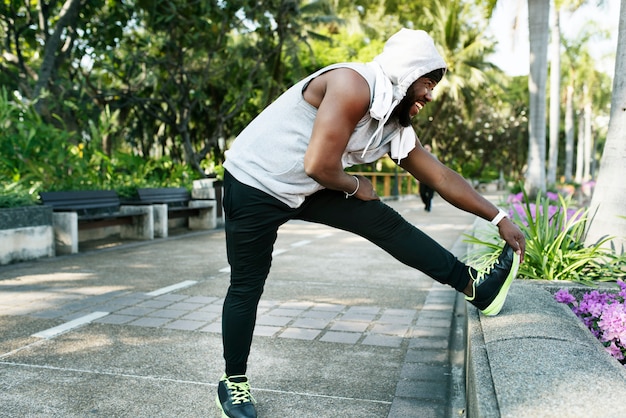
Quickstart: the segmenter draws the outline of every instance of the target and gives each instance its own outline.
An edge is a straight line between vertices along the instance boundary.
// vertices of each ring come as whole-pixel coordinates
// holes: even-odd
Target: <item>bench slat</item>
[[[83,214],[100,211],[107,212],[115,212],[119,210],[120,205],[120,201],[119,197],[115,191],[107,190],[90,190],[86,191],[71,191],[49,192],[39,192],[43,205],[52,206],[54,210],[61,211],[75,211]]]
[[[177,205],[180,206],[187,206],[191,199],[191,195],[187,189],[183,187],[178,188],[141,188],[137,189],[138,196],[141,203],[162,204],[167,204],[173,206]]]

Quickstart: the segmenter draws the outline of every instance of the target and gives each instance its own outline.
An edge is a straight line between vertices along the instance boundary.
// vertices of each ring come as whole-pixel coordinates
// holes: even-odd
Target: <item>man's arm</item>
[[[433,188],[444,199],[456,207],[490,221],[498,215],[499,209],[481,195],[460,175],[444,165],[424,149],[417,140],[416,148],[410,152],[408,156],[400,162],[400,166],[413,175],[418,181],[423,182]],[[522,261],[525,250],[525,239],[523,234],[515,224],[508,218],[504,218],[498,224],[500,236],[519,254]]]
[[[369,85],[363,77],[352,69],[342,68],[327,72],[312,80],[303,94],[306,101],[318,109],[308,147],[304,157],[304,166],[306,174],[328,189],[344,191],[351,194],[355,197],[364,200],[378,199],[370,181],[360,176],[357,181],[353,176],[346,173],[343,168],[341,159],[350,138],[357,124],[368,111],[370,102],[370,94]]]

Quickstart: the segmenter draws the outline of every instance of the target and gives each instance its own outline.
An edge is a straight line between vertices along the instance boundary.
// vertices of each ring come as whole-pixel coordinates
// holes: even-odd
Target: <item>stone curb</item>
[[[563,286],[553,283],[523,281],[517,280],[511,287],[506,305],[497,317],[485,317],[473,306],[468,305],[466,369],[467,377],[467,417],[474,417],[615,417],[622,416],[626,403],[626,369],[608,354],[600,343],[566,305],[560,304],[554,300],[553,291]],[[484,228],[484,221],[478,220],[474,229]]]

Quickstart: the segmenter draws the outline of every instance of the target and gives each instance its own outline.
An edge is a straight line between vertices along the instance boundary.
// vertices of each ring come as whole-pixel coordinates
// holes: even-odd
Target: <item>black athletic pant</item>
[[[354,198],[346,199],[343,192],[322,190],[308,197],[300,208],[293,209],[268,194],[239,182],[225,171],[224,184],[224,196],[225,226],[228,262],[231,268],[231,281],[223,307],[222,330],[227,376],[245,374],[256,318],[257,307],[271,265],[273,248],[279,227],[290,219],[297,219],[324,224],[357,234],[372,242],[406,265],[416,268],[438,281],[462,291],[470,280],[466,266],[447,250],[403,218],[394,210],[381,201],[364,201]]]

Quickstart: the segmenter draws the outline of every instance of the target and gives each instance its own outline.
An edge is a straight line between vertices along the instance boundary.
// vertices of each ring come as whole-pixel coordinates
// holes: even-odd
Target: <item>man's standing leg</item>
[[[289,219],[291,209],[267,194],[237,181],[229,173],[225,173],[224,190],[224,207],[226,218],[225,226],[228,261],[231,267],[231,282],[224,302],[222,320],[222,333],[225,364],[225,373],[218,386],[218,394],[217,403],[225,417],[240,418],[256,418],[256,412],[250,392],[250,388],[246,375],[247,365],[256,319],[257,308],[271,264],[273,247],[277,236],[278,227]]]

